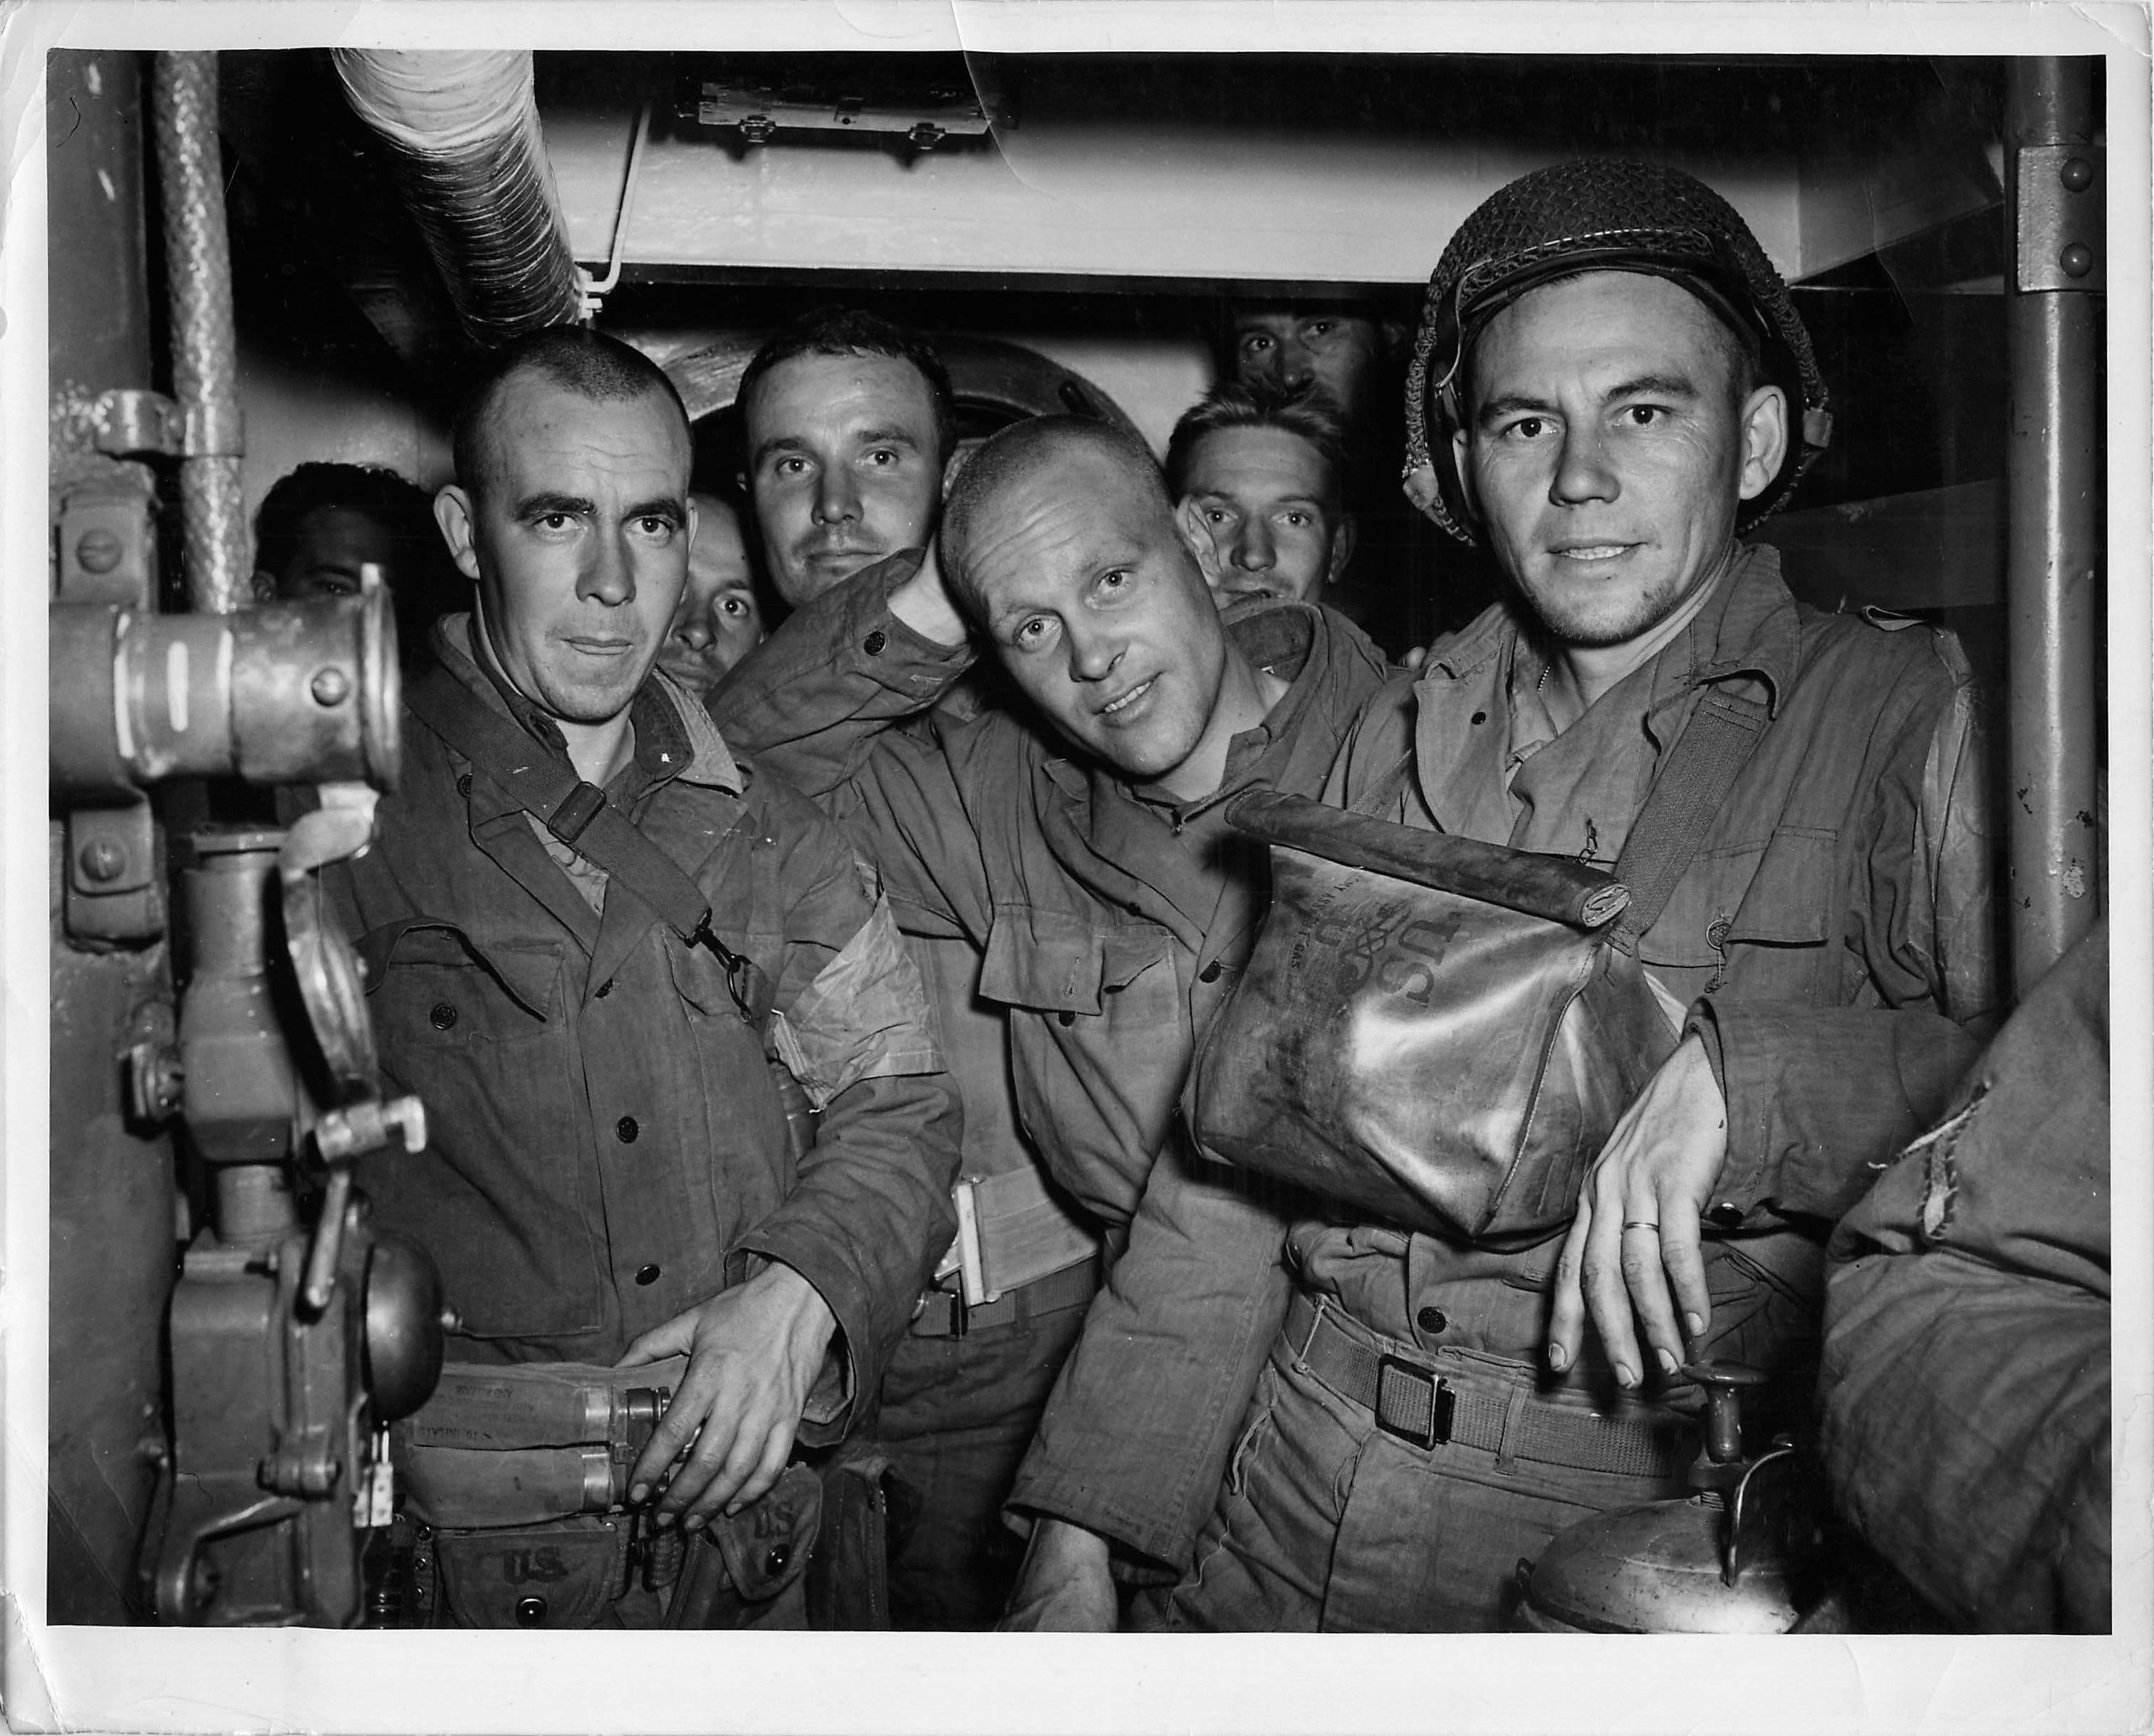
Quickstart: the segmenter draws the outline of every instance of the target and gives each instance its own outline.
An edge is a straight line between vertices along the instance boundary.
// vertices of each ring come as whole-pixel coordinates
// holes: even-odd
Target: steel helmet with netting
[[[1452,436],[1462,424],[1464,364],[1473,340],[1492,317],[1530,290],[1555,279],[1595,270],[1636,271],[1667,278],[1688,290],[1758,350],[1764,375],[1801,409],[1799,439],[1791,439],[1778,475],[1743,511],[1737,528],[1747,530],[1781,505],[1830,437],[1826,391],[1805,330],[1781,278],[1743,219],[1723,197],[1692,176],[1667,166],[1626,159],[1587,159],[1536,171],[1508,184],[1479,205],[1452,237],[1432,277],[1405,389],[1408,442],[1403,487],[1414,503],[1453,536],[1470,544],[1478,539],[1453,465]]]

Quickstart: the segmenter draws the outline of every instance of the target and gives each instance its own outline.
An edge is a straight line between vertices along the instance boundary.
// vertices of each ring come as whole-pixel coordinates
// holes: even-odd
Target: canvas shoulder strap
[[[1765,705],[1715,688],[1706,692],[1678,740],[1631,829],[1615,868],[1614,877],[1630,890],[1632,898],[1610,937],[1626,953],[1635,953],[1638,942],[1654,924],[1769,726],[1770,715]]]
[[[731,962],[730,956],[709,932],[710,904],[688,875],[608,801],[602,789],[579,779],[573,768],[474,696],[448,670],[436,668],[406,688],[406,703],[413,713],[468,758],[526,812],[536,816],[554,836],[592,861],[644,902],[687,942],[708,942]]]

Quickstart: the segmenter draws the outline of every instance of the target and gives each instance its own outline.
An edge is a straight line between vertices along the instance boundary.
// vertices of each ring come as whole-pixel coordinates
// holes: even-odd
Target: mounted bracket
[[[2019,292],[2101,292],[2106,288],[2106,148],[2095,145],[2024,146],[2017,154],[2016,283]]]

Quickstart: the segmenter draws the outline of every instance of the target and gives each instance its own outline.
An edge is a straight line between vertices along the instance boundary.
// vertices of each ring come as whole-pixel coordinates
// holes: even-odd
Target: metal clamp
[[[2020,292],[2100,291],[2106,288],[2106,151],[2100,146],[2073,144],[2022,146],[2016,156],[2016,286]]]

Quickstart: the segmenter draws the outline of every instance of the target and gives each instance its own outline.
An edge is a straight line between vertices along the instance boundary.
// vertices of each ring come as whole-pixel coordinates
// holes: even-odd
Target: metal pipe
[[[193,608],[225,614],[247,606],[252,565],[239,466],[244,440],[237,392],[232,276],[217,123],[217,54],[212,51],[159,53],[154,74],[154,111],[169,291],[174,391],[185,417],[185,443],[179,475],[186,574]]]
[[[2090,60],[2041,56],[2009,62],[2005,130],[2010,272],[2005,304],[2009,387],[2007,598],[2009,662],[2008,722],[2011,940],[2015,984],[2022,994],[2093,924],[2099,909],[2095,782],[2096,624],[2102,555],[2100,401],[2102,348],[2101,201]]]
[[[333,55],[350,106],[389,150],[396,179],[470,338],[496,347],[533,329],[577,321],[584,306],[579,277],[570,253],[535,105],[532,54],[527,51],[401,51],[337,49]]]

